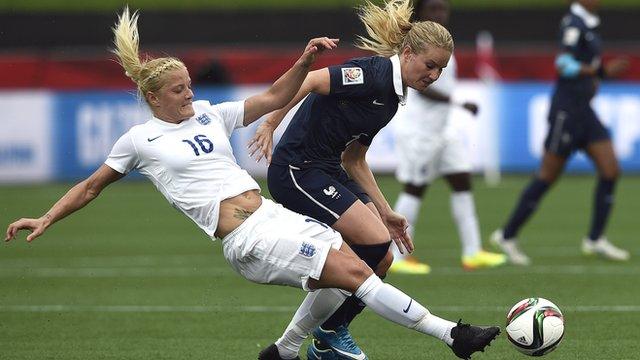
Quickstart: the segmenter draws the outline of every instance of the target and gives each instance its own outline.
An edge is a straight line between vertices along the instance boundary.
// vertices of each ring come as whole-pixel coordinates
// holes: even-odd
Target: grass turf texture
[[[223,259],[220,243],[212,243],[189,220],[169,207],[149,182],[125,182],[108,187],[93,204],[50,228],[46,234],[29,245],[24,240],[25,234],[0,249],[0,359],[250,359],[279,336],[305,293],[297,289],[253,284],[235,274]],[[430,188],[416,232],[417,256],[433,265],[433,274],[424,277],[391,275],[386,279],[419,300],[433,312],[456,321],[459,317],[474,323],[504,325],[506,312],[516,301],[529,296],[544,296],[559,305],[567,319],[564,343],[547,359],[637,359],[640,348],[636,338],[640,331],[640,314],[638,281],[640,248],[637,242],[640,177],[625,177],[619,184],[617,200],[608,232],[612,241],[632,250],[632,261],[622,265],[580,256],[579,243],[588,226],[593,179],[588,177],[566,177],[551,192],[522,234],[523,247],[535,262],[530,268],[510,267],[466,273],[460,268],[458,236],[449,215],[448,190],[441,181]],[[371,359],[454,359],[449,349],[435,340],[380,319],[368,310],[351,325],[353,334]],[[0,187],[0,224],[4,225],[18,217],[39,215],[69,188],[69,184]],[[498,188],[488,188],[478,179],[475,192],[484,238],[505,220],[527,178],[508,176]],[[479,359],[510,359],[525,358],[514,350],[503,335]],[[380,185],[390,201],[394,201],[400,188],[391,177],[379,177]]]
[[[163,0],[131,0],[127,2],[131,8],[150,10],[182,10],[205,9],[252,9],[323,8],[352,8],[365,2],[362,0],[313,0],[309,1],[291,0],[185,0],[181,1]],[[120,0],[0,0],[0,10],[9,11],[115,11],[121,8],[124,3]],[[490,8],[503,9],[526,8],[563,8],[567,6],[567,2],[556,0],[454,0],[451,5],[455,9],[471,9]],[[602,2],[602,8],[636,8],[640,7],[637,0],[609,0]],[[382,1],[373,1],[377,3],[382,3]]]

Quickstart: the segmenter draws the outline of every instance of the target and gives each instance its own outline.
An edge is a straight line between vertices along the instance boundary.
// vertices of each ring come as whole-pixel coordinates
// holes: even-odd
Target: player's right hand
[[[264,158],[269,166],[271,161],[273,141],[273,134],[275,129],[268,120],[262,122],[258,127],[252,139],[249,141],[248,146],[249,156],[253,158],[259,163]]]
[[[323,37],[321,38],[315,38],[310,40],[305,49],[300,59],[305,66],[309,67],[314,63],[317,56],[326,49],[332,49],[336,48],[339,41],[339,39],[333,38]]]
[[[39,236],[45,231],[46,227],[45,219],[43,218],[36,219],[28,218],[22,218],[10,224],[7,229],[6,234],[5,241],[7,242],[15,238],[16,234],[21,230],[29,230],[31,233],[26,237],[27,242],[30,242]]]
[[[468,111],[474,116],[476,116],[479,110],[479,109],[478,105],[472,102],[466,102],[462,104],[462,106],[463,108]]]

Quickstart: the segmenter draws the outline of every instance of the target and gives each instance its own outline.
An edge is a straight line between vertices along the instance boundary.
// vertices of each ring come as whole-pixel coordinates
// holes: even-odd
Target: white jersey
[[[419,133],[430,137],[442,135],[446,127],[451,105],[445,102],[440,102],[429,99],[413,89],[408,88],[407,101],[405,106],[399,108],[396,117],[396,130],[403,135],[409,135]],[[437,81],[430,85],[429,88],[445,95],[452,96],[456,81],[457,64],[453,55],[452,55],[447,67],[443,69],[441,74]]]
[[[229,138],[233,130],[243,126],[244,108],[244,101],[224,103],[212,106],[208,101],[196,101],[192,103],[196,115],[178,124],[169,123],[154,117],[143,124],[134,126],[116,142],[105,164],[120,173],[125,174],[135,169],[148,178],[172,205],[190,218],[213,239],[218,223],[220,202],[249,190],[260,189],[259,186],[247,172],[239,167],[233,154]]]

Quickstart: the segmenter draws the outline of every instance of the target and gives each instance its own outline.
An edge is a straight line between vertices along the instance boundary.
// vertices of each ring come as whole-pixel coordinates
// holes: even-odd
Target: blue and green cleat
[[[341,325],[334,330],[325,330],[318,326],[312,333],[314,340],[309,347],[307,352],[309,359],[336,360],[368,360],[368,358],[360,348],[355,343],[346,326]],[[318,357],[312,357],[309,355],[316,356]]]
[[[307,353],[307,360],[337,360],[335,353],[328,347],[324,348],[322,344],[317,340],[313,339],[311,344],[308,346]]]

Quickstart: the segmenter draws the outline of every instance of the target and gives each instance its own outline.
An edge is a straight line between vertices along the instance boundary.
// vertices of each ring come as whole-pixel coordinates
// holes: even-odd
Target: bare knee
[[[612,164],[603,169],[600,170],[599,173],[600,178],[610,181],[615,181],[619,178],[621,171],[619,166],[616,162],[616,164]]]
[[[375,273],[379,276],[383,276],[385,275],[392,264],[394,259],[393,255],[391,251],[388,251],[384,258],[382,259],[378,265],[375,270]]]
[[[363,282],[371,276],[374,272],[364,261],[358,258],[354,258],[354,260],[350,264],[345,270],[348,277],[352,279],[351,284],[352,284],[352,288],[346,290],[354,293]]]

